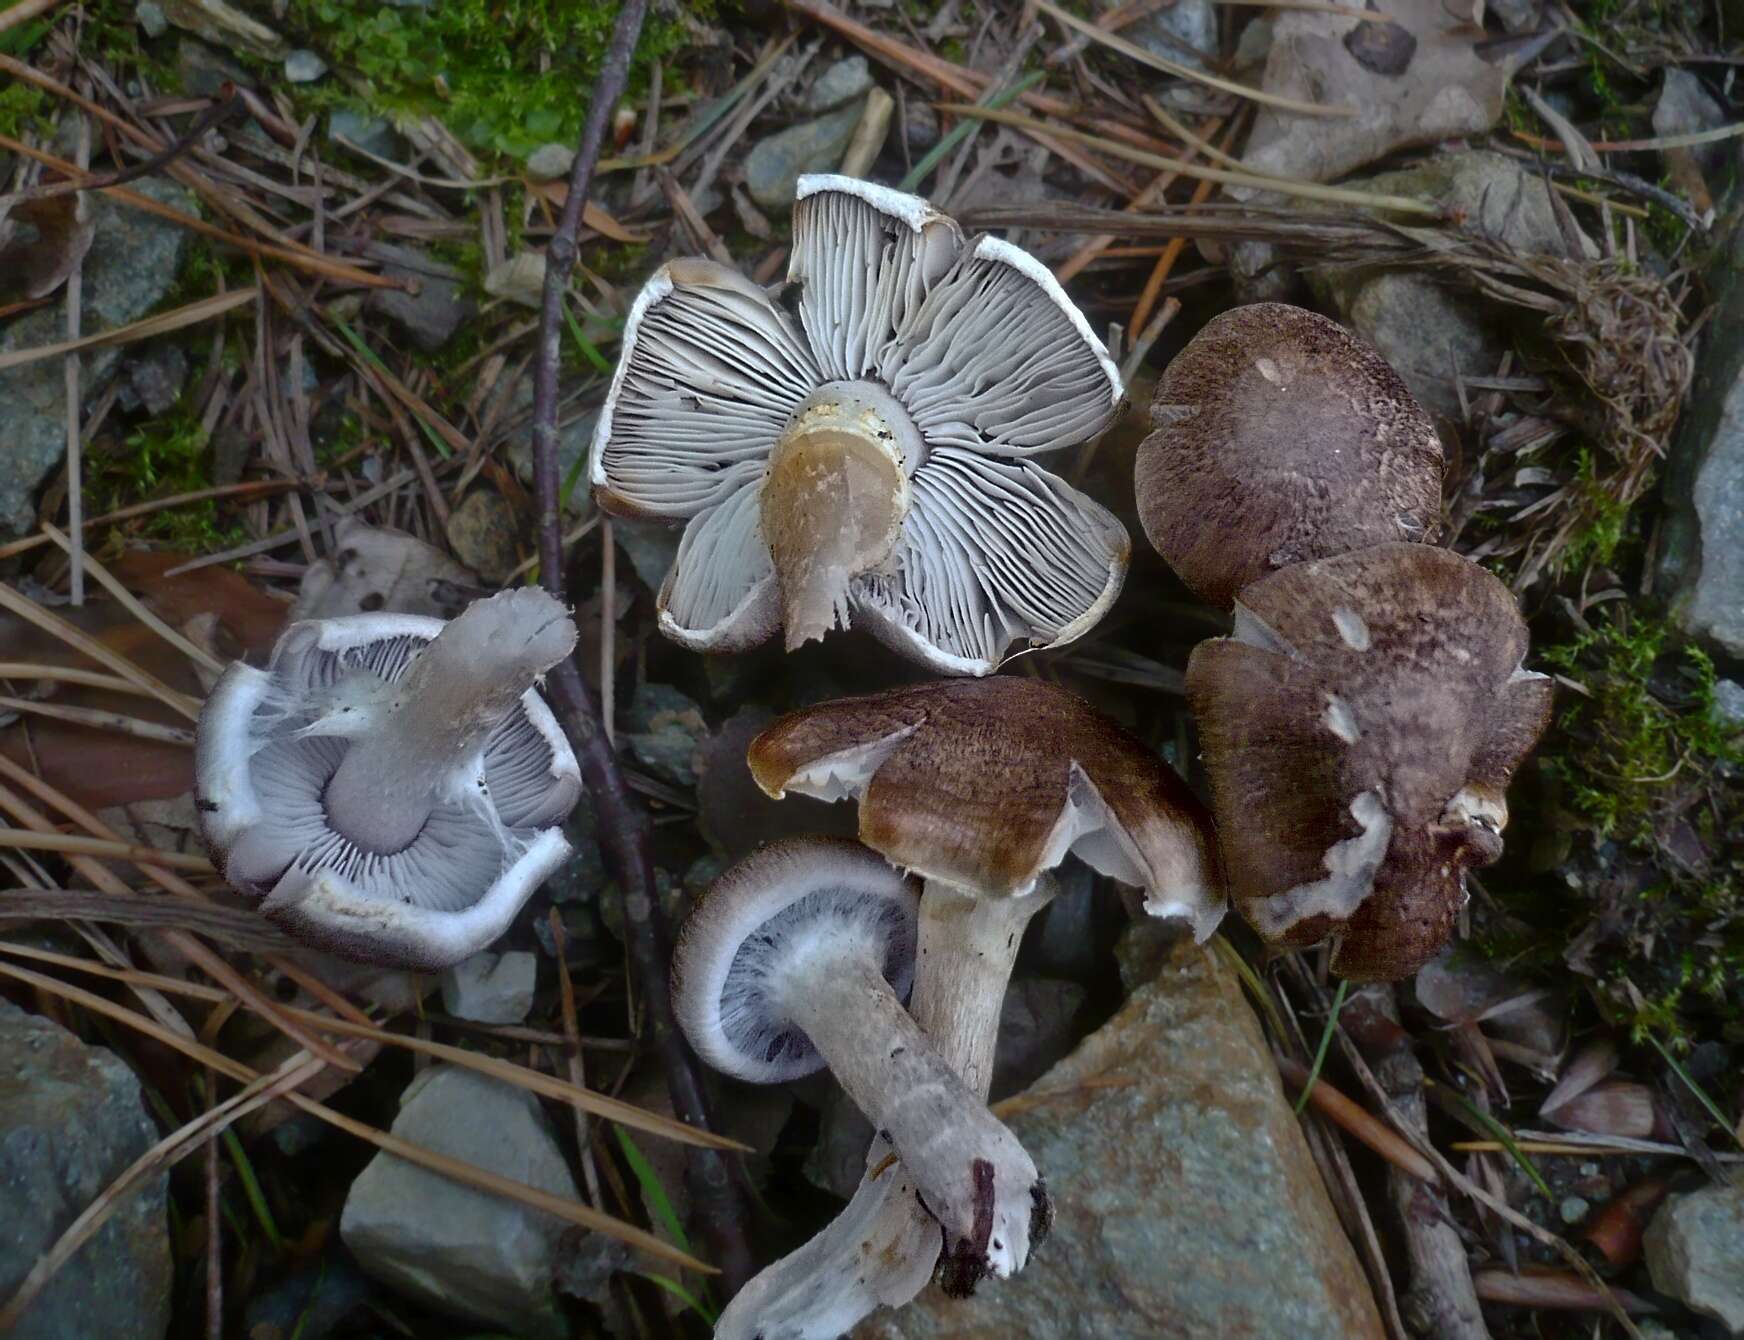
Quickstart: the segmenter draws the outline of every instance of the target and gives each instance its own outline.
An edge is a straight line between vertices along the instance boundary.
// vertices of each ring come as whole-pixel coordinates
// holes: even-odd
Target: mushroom
[[[662,265],[636,299],[624,331],[624,350],[594,435],[589,479],[607,512],[686,522],[678,553],[657,599],[661,629],[694,651],[743,651],[784,628],[789,649],[859,620],[890,646],[943,674],[991,674],[1012,648],[1053,647],[1080,637],[1106,613],[1125,575],[1131,542],[1112,514],[1034,463],[1032,457],[1090,440],[1111,422],[1121,402],[1120,377],[1101,344],[1046,268],[1020,249],[988,236],[965,242],[956,224],[917,198],[844,176],[800,177],[787,284],[775,296],[714,261],[687,258]]]
[[[1013,1179],[1034,1188],[1035,1167],[1016,1140],[944,1060],[901,1003],[913,977],[918,887],[868,849],[845,839],[807,838],[772,843],[742,860],[717,879],[686,920],[672,957],[672,994],[678,1022],[698,1054],[716,1069],[741,1079],[768,1084],[799,1078],[827,1064],[843,1088],[898,1152],[929,1212],[951,1233],[978,1237],[978,1251],[999,1270],[1021,1264],[1028,1245],[1030,1204],[1009,1224],[991,1202],[991,1186]]]
[[[1231,893],[1242,914],[1270,944],[1295,948],[1333,939],[1332,969],[1351,980],[1395,980],[1414,973],[1447,943],[1465,899],[1464,871],[1500,858],[1508,782],[1549,721],[1552,681],[1521,667],[1529,636],[1507,587],[1478,565],[1439,547],[1394,543],[1284,568],[1241,591],[1232,636],[1200,643],[1190,657],[1186,691],[1199,728]]]
[[[200,715],[196,750],[197,800],[202,836],[226,879],[292,935],[343,957],[384,966],[430,971],[454,964],[492,941],[570,850],[559,828],[582,789],[576,759],[533,682],[572,649],[577,634],[564,606],[542,590],[528,587],[475,602],[452,621],[386,612],[295,623],[278,639],[265,671],[236,662],[220,678]]]
[[[1439,527],[1443,452],[1435,427],[1398,375],[1373,348],[1325,317],[1286,304],[1262,303],[1229,310],[1210,321],[1169,364],[1155,388],[1151,431],[1138,448],[1135,482],[1138,511],[1148,538],[1189,588],[1203,598],[1227,609],[1241,588],[1281,566],[1387,542],[1433,542]]]
[[[1080,698],[1040,681],[1003,676],[977,681],[945,681],[831,702],[789,714],[753,741],[747,757],[755,780],[773,796],[796,792],[826,799],[859,798],[859,838],[891,862],[924,876],[912,1014],[943,1056],[983,1101],[990,1083],[1001,1003],[1024,927],[1051,895],[1049,872],[1071,851],[1104,873],[1143,889],[1153,915],[1185,917],[1200,940],[1209,936],[1222,915],[1208,818],[1194,797],[1155,754]],[[718,1336],[829,1337],[879,1304],[898,1305],[917,1294],[937,1262],[946,1292],[963,1297],[986,1275],[1024,1264],[988,1253],[984,1227],[966,1236],[946,1222],[944,1241],[923,1221],[907,1188],[918,1170],[891,1168],[875,1141],[866,1178],[844,1214],[818,1237],[753,1280],[724,1313]],[[994,1178],[992,1222],[1016,1223],[1035,1187]]]

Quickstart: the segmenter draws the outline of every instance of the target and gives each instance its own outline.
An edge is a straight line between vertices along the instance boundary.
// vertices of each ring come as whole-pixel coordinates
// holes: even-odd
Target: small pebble
[[[573,164],[575,155],[572,147],[559,143],[549,143],[535,150],[525,162],[529,176],[543,180],[555,180],[567,177]]]
[[[168,20],[160,5],[151,0],[140,0],[134,11],[136,21],[149,39],[160,37],[168,30]]]
[[[308,49],[295,49],[284,60],[284,74],[291,83],[310,83],[320,79],[327,73],[328,67],[318,54]]]
[[[1559,1207],[1560,1216],[1566,1225],[1574,1225],[1585,1219],[1590,1210],[1589,1201],[1579,1196],[1569,1196],[1562,1201]]]

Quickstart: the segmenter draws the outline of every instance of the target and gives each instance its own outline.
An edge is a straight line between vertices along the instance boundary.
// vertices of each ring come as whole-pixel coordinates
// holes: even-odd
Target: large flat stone
[[[88,1046],[58,1025],[0,1000],[0,1223],[0,1299],[9,1298],[37,1260],[104,1189],[159,1138],[133,1072],[110,1051]],[[57,1273],[8,1336],[10,1340],[72,1340],[79,1336],[105,1340],[162,1340],[169,1323],[173,1273],[167,1225],[167,1173],[159,1173],[129,1195],[96,1234]]]
[[[1167,1336],[1177,1340],[1258,1336],[1305,1340],[1363,1340],[1383,1334],[1364,1273],[1340,1226],[1282,1090],[1257,1022],[1231,973],[1208,951],[1182,943],[1134,991],[1121,1012],[1033,1085],[1034,1103],[1009,1122],[1047,1178],[1059,1212],[1055,1228],[1022,1275],[1006,1282],[988,1281],[969,1302],[951,1302],[932,1287],[908,1308],[878,1314],[855,1333],[859,1340],[1013,1340],[1017,1337],[1098,1340]]]
[[[1744,1182],[1718,1185],[1668,1199],[1655,1214],[1644,1237],[1645,1254],[1654,1287],[1721,1323],[1733,1336],[1744,1336]]]
[[[353,1183],[341,1217],[341,1236],[368,1275],[436,1311],[500,1327],[528,1337],[561,1337],[569,1334],[553,1295],[554,1251],[564,1223],[548,1214],[472,1188],[383,1153],[376,1156]],[[578,1199],[575,1184],[537,1100],[526,1092],[468,1070],[434,1066],[411,1085],[392,1129],[395,1136],[562,1197]]]
[[[1704,329],[1695,377],[1670,454],[1665,487],[1670,511],[1662,536],[1657,588],[1671,600],[1673,616],[1686,633],[1711,641],[1732,657],[1744,657],[1744,219],[1739,219],[1707,269],[1715,307]]]
[[[180,226],[99,195],[93,195],[94,239],[83,263],[81,332],[86,336],[118,327],[146,316],[168,294],[178,272],[188,233]],[[66,437],[65,359],[48,358],[0,371],[0,538],[13,538],[35,527],[34,494],[64,458]],[[62,342],[67,338],[64,291],[60,301],[12,320],[0,332],[0,354]],[[105,386],[121,355],[117,348],[88,351],[82,356],[82,391],[88,402]],[[190,215],[196,212],[191,195],[160,177],[131,182],[129,188]]]

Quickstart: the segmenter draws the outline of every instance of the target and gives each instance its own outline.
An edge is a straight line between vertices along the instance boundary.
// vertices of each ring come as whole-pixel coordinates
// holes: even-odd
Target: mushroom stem
[[[834,1340],[881,1306],[901,1307],[921,1293],[940,1260],[940,1227],[917,1198],[918,1181],[906,1164],[891,1159],[892,1145],[880,1133],[868,1151],[867,1172],[847,1207],[818,1235],[753,1278],[721,1313],[714,1340]],[[1055,893],[1052,878],[1044,878],[1033,895],[1021,898],[972,899],[948,885],[928,880],[921,905],[916,980],[910,1008],[942,1058],[963,1077],[967,1088],[984,1102],[990,1084],[1001,1004],[1024,928]],[[967,1262],[946,1252],[942,1282],[948,1290],[965,1294],[986,1272],[984,1256]],[[1042,1225],[1051,1215],[1032,1164],[1024,1190],[1034,1187]],[[1037,1236],[1029,1218],[1032,1203],[1025,1197],[1019,1218],[1030,1242]],[[995,1193],[1002,1188],[996,1169]]]
[[[939,1221],[950,1254],[972,1260],[980,1273],[1007,1274],[1026,1259],[1030,1228],[1030,1192],[1037,1182],[1034,1165],[1013,1135],[963,1082],[891,991],[878,963],[862,951],[815,955],[805,970],[794,974],[781,1005],[827,1061],[843,1088],[898,1152],[927,1210]],[[1009,1202],[1021,1191],[1022,1211],[1014,1217]]]
[[[1025,897],[973,896],[940,881],[926,880],[920,909],[915,980],[909,1009],[941,1055],[982,1104],[990,1089],[1003,1000],[1024,930],[1031,918],[1052,899],[1056,887],[1051,876],[1042,876],[1035,892]],[[967,1296],[989,1271],[1003,1278],[1024,1266],[1032,1243],[1045,1233],[1052,1220],[1051,1202],[1033,1163],[1012,1136],[1022,1159],[995,1167],[992,1182],[995,1233],[980,1243],[947,1234],[940,1266],[941,1284],[952,1296]],[[1005,1251],[991,1249],[1002,1241]]]
[[[774,447],[762,494],[761,520],[780,588],[787,648],[792,649],[849,622],[850,579],[884,561],[894,546],[909,506],[908,459],[920,451],[919,438],[905,411],[887,393],[869,384],[832,382],[802,404]]]
[[[371,696],[379,713],[368,731],[357,733],[324,793],[324,804],[332,827],[362,849],[382,855],[402,850],[417,837],[437,803],[478,778],[477,761],[491,732],[504,720],[539,676],[572,650],[577,634],[564,606],[540,588],[522,588],[473,603],[423,648],[399,680],[379,686]]]

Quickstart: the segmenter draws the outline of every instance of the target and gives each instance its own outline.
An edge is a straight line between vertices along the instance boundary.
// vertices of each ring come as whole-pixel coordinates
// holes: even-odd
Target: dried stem
[[[654,1046],[663,1066],[675,1116],[686,1124],[708,1128],[707,1106],[696,1064],[673,1020],[667,974],[669,941],[655,894],[650,820],[630,795],[595,705],[571,657],[554,668],[548,681],[554,708],[577,756],[587,794],[594,809],[603,853],[621,891],[628,957]],[[561,599],[564,589],[556,419],[562,305],[576,257],[579,226],[609,117],[622,91],[647,9],[647,0],[624,0],[593,94],[559,222],[547,249],[540,329],[535,363],[533,437],[541,581]],[[745,1204],[736,1163],[717,1150],[693,1148],[687,1151],[687,1179],[698,1230],[730,1296],[749,1276],[753,1268],[744,1226]]]

